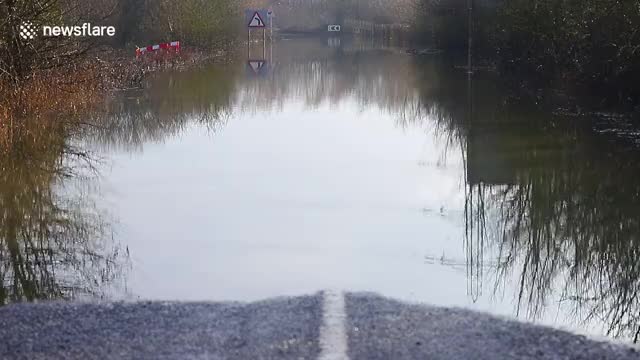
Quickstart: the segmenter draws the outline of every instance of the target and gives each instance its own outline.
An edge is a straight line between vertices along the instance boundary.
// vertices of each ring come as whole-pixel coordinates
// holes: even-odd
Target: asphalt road
[[[371,294],[348,294],[343,298],[344,312],[342,322],[335,317],[328,323],[323,293],[310,296],[276,299],[248,304],[234,303],[173,303],[151,302],[99,304],[57,303],[11,305],[0,308],[0,359],[342,359],[444,359],[492,359],[640,359],[640,353],[628,347],[590,340],[584,337],[556,330],[498,319],[489,315],[467,311],[406,304]],[[345,355],[325,351],[341,336],[346,337]],[[331,336],[323,336],[322,332],[331,332],[335,326],[343,326],[345,331],[338,331]]]

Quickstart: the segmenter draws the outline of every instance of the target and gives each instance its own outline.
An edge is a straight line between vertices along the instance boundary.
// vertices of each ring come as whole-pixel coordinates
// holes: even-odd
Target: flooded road
[[[64,141],[98,159],[75,177],[33,170],[85,164],[77,152],[61,152],[33,163],[3,157],[5,168],[26,163],[27,171],[3,172],[0,185],[3,208],[3,259],[3,302],[64,298],[184,300],[254,300],[283,295],[303,295],[326,289],[375,292],[407,301],[474,309],[598,335],[618,336],[632,341],[638,329],[640,197],[636,146],[630,130],[605,128],[593,119],[566,115],[568,111],[546,111],[509,93],[492,74],[477,73],[470,82],[466,73],[442,58],[415,58],[398,49],[349,44],[328,46],[321,41],[284,40],[268,53],[267,62],[257,67],[243,60],[190,71],[159,74],[149,80],[146,89],[119,94],[104,110],[90,117],[96,125]]]

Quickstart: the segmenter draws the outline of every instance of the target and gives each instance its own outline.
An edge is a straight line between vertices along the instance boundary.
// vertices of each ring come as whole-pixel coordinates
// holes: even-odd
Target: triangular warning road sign
[[[249,67],[252,69],[255,74],[259,74],[261,70],[264,66],[265,65],[265,61],[263,60],[249,60],[248,63]]]
[[[265,24],[262,18],[259,13],[260,12],[255,12],[251,19],[251,20],[248,25],[248,27],[263,28],[265,27]]]

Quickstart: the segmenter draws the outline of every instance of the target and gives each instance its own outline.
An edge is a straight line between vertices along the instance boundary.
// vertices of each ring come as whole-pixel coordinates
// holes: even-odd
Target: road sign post
[[[267,10],[267,15],[269,20],[270,34],[270,41],[274,40],[273,39],[273,22],[274,14],[272,9],[268,9],[270,10]]]
[[[272,9],[247,9],[245,12],[245,25],[247,28],[247,64],[248,74],[252,77],[267,77],[270,73],[273,66],[271,65],[273,58],[273,19],[275,16]],[[252,40],[251,35],[252,29],[262,29],[262,38],[263,42],[262,51],[262,56],[252,56],[251,42]],[[271,61],[267,61],[266,36],[267,26],[270,31],[271,56]]]
[[[245,10],[245,19],[247,28],[248,36],[248,58],[250,58],[250,54],[251,32],[252,29],[262,29],[263,33],[263,59],[266,54],[266,28],[268,24],[272,28],[271,16],[272,14],[271,10],[262,9],[254,10]]]

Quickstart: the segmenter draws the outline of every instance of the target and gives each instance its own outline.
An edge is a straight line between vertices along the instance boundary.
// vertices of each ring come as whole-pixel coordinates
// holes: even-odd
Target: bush
[[[502,59],[520,66],[570,81],[612,81],[637,80],[640,72],[640,7],[637,2],[629,1],[587,0],[579,2],[564,0],[512,0],[505,3],[498,13],[498,19],[495,31],[495,45]]]

